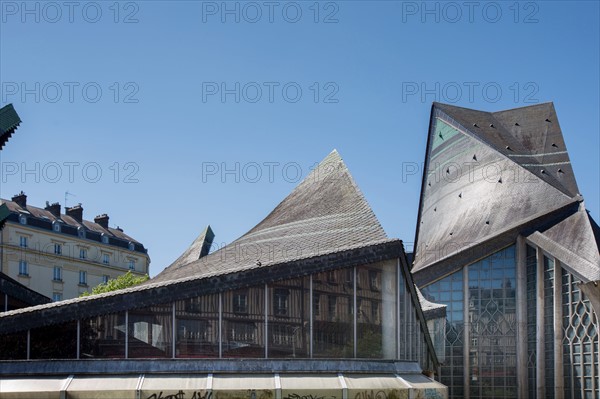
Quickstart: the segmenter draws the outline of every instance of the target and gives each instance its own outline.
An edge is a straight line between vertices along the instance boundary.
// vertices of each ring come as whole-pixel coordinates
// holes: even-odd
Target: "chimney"
[[[57,202],[50,204],[47,200],[45,210],[46,210],[53,214],[56,218],[60,218],[61,212],[61,205]]]
[[[22,190],[20,193],[12,197],[12,201],[16,203],[22,208],[26,208],[27,196]]]
[[[83,208],[80,202],[79,204],[72,207],[65,207],[65,210],[66,214],[76,220],[77,222],[82,223],[83,217]]]
[[[107,214],[103,214],[99,215],[94,218],[94,222],[98,224],[102,227],[106,229],[108,229],[109,217]]]

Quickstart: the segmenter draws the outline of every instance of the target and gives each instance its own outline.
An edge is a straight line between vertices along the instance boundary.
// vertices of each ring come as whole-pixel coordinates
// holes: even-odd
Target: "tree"
[[[87,291],[82,293],[79,297],[85,296],[94,295],[113,291],[135,286],[144,282],[149,279],[149,275],[139,276],[133,275],[130,270],[125,274],[121,275],[115,279],[109,279],[106,283],[102,283],[98,285],[92,289],[91,293]]]

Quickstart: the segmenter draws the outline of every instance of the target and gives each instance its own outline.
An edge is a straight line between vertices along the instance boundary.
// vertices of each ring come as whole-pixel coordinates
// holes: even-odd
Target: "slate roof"
[[[0,151],[2,148],[9,139],[20,124],[21,120],[14,108],[12,104],[8,104],[0,109]]]
[[[121,230],[109,227],[107,230],[97,223],[83,219],[81,223],[70,216],[63,214],[58,218],[48,210],[27,204],[25,209],[13,201],[0,198],[0,204],[5,204],[12,213],[29,215],[52,222],[57,220],[60,221],[66,225],[76,228],[81,226],[88,230],[90,230],[101,234],[103,233],[126,241],[130,241],[141,245],[138,241],[128,235]]]
[[[498,112],[484,112],[442,104],[433,103],[426,155],[426,166],[422,186],[415,245],[415,258],[412,270],[418,282],[430,281],[448,274],[512,243],[518,234],[548,227],[570,215],[582,200],[576,182],[553,104],[548,103]],[[569,229],[573,236],[562,243],[586,242],[590,230]],[[588,255],[594,266],[582,266],[589,270],[578,273],[587,278],[600,278],[600,264]],[[594,245],[589,250],[598,252],[598,246]]]
[[[217,251],[182,267],[169,267],[147,283],[171,280],[189,276],[200,276],[212,273],[228,273],[258,266],[264,266],[338,251],[348,248],[386,241],[388,237],[349,172],[338,152],[334,150],[263,220],[243,236]]]

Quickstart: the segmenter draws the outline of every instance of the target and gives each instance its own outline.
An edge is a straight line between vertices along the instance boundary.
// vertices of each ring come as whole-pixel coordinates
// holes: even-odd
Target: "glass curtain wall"
[[[322,273],[214,294],[199,296],[153,306],[93,317],[61,325],[44,327],[2,337],[1,342],[11,342],[11,347],[1,352],[6,359],[95,358],[352,358],[393,359],[419,361],[425,369],[431,367],[431,359],[407,282],[399,271],[398,259],[388,261],[328,271]],[[30,334],[29,355],[27,346],[28,334]]]

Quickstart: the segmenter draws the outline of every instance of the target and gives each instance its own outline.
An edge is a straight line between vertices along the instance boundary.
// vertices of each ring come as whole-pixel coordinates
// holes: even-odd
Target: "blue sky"
[[[24,189],[33,205],[64,200],[68,191],[68,206],[81,201],[86,219],[108,212],[112,226],[118,225],[149,248],[153,276],[181,254],[208,223],[213,227],[218,245],[232,241],[258,223],[331,149],[338,149],[389,236],[402,238],[409,248],[414,238],[421,174],[406,175],[423,162],[431,101],[491,111],[554,101],[580,189],[594,218],[600,221],[600,128],[599,124],[600,12],[597,1],[453,2],[371,1],[226,2],[176,1],[21,2],[1,0],[0,5],[0,105],[12,102],[24,121],[1,155],[0,195],[5,199]]]

